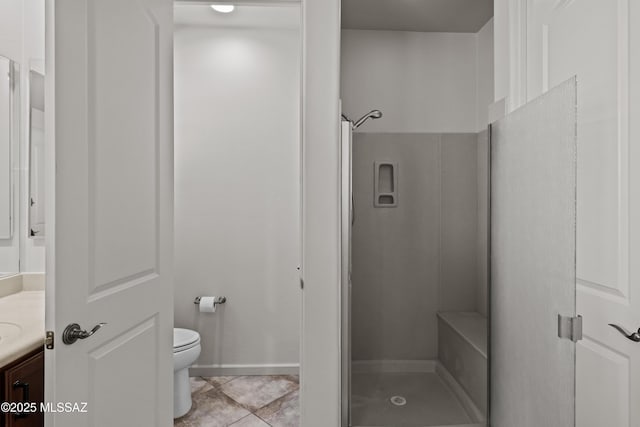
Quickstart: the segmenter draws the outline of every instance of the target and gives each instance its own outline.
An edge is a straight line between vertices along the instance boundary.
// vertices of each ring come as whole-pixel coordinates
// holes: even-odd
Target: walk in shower
[[[539,425],[575,426],[575,342],[579,337],[580,318],[575,315],[575,162],[576,84],[574,79],[503,118],[489,118],[489,106],[493,101],[493,34],[492,19],[469,32],[403,31],[356,19],[349,8],[343,21],[341,87],[343,118],[341,131],[342,197],[342,426],[365,427],[486,427],[531,427]]]
[[[343,289],[344,310],[343,361],[344,372],[343,395],[350,397],[345,402],[343,426],[422,426],[465,425],[484,421],[486,406],[487,339],[486,316],[478,311],[477,279],[477,187],[478,139],[486,138],[487,133],[432,134],[366,133],[367,123],[359,133],[350,121],[342,124],[343,182],[343,283],[349,283]]]
[[[581,317],[576,317],[575,300],[576,82],[574,78],[499,121],[477,135],[455,134],[429,135],[375,134],[355,133],[352,121],[342,122],[342,366],[343,426],[419,427],[430,426],[496,426],[575,425],[575,342],[581,338]],[[475,246],[464,256],[464,217],[478,216],[487,220],[484,240],[477,231],[469,235],[486,245],[483,255],[467,258]],[[484,296],[463,286],[469,258],[479,265],[488,262],[490,252],[491,263],[475,271],[491,283]],[[478,172],[486,178],[482,197],[470,190],[469,184]],[[479,298],[486,312],[458,309],[465,303],[474,304],[470,297]],[[474,150],[483,154],[485,168],[471,166]],[[478,215],[478,206],[485,204],[489,216]],[[490,318],[491,342],[489,351],[487,313]]]
[[[343,426],[415,426],[474,425],[487,419],[487,265],[488,121],[478,118],[480,109],[486,110],[493,87],[492,60],[493,37],[491,1],[452,6],[454,16],[475,15],[462,26],[425,3],[395,5],[393,10],[383,7],[383,1],[369,2],[364,14],[359,0],[344,0],[341,60],[343,199],[343,286]]]

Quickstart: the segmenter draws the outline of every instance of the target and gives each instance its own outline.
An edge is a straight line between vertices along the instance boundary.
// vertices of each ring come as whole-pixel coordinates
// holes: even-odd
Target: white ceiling
[[[493,16],[493,0],[342,0],[342,27],[348,29],[386,30],[430,32],[461,32],[474,33],[480,30]]]
[[[225,14],[214,11],[209,5],[177,4],[174,8],[174,25],[179,26],[209,26],[221,28],[266,28],[295,29],[300,27],[300,10],[298,4],[270,6],[237,5],[233,12]]]

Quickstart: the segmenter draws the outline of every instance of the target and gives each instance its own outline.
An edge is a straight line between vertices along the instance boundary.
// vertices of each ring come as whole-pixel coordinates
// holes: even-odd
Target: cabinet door
[[[35,402],[38,406],[38,412],[19,415],[9,413],[5,414],[5,427],[41,427],[45,424],[43,415],[39,410],[40,402],[43,402],[44,396],[44,352],[40,352],[6,371],[5,376],[5,395],[8,402]]]

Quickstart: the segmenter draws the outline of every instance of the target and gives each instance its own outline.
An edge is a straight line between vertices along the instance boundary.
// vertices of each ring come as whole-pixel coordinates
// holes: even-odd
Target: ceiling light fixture
[[[213,9],[218,12],[223,13],[228,13],[232,12],[235,8],[235,6],[233,5],[223,5],[213,4],[215,5],[211,5],[212,9]]]

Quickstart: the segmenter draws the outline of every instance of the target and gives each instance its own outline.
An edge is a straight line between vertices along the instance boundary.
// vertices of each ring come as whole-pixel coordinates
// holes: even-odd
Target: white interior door
[[[47,217],[47,251],[46,328],[55,332],[54,349],[46,351],[46,400],[52,402],[87,402],[86,413],[48,413],[46,419],[48,427],[128,426],[172,426],[172,334],[173,316],[172,293],[173,213],[172,0],[54,0],[47,1],[46,100],[46,123],[48,167]],[[62,342],[65,328],[74,322],[87,331],[102,323],[106,323],[94,335],[69,345]]]
[[[527,0],[527,86],[529,99],[573,75],[577,75],[578,81],[577,280],[577,311],[584,317],[584,339],[577,344],[577,427],[628,427],[640,425],[640,344],[626,338],[607,324],[616,324],[634,332],[640,327],[640,32],[640,3],[630,0],[582,0],[568,1],[546,0]]]

